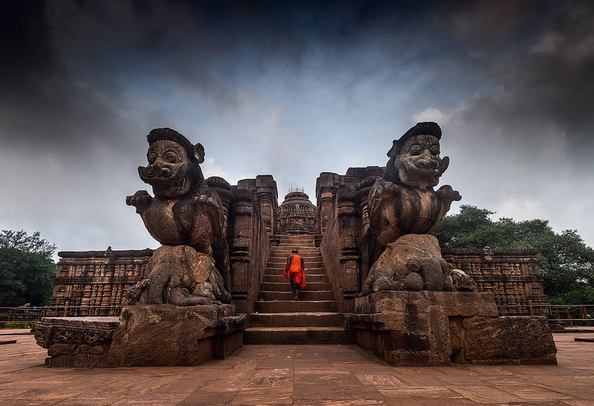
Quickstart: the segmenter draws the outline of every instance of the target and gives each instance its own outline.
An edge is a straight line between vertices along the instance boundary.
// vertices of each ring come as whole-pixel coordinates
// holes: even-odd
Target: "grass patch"
[[[0,323],[0,328],[11,329],[29,329],[33,328],[36,324],[36,322],[9,322],[1,324]]]

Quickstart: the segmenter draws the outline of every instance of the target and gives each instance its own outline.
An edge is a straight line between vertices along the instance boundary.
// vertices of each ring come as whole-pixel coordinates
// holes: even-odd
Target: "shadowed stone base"
[[[556,364],[556,349],[545,317],[509,316],[499,317],[493,295],[489,293],[461,292],[439,292],[427,291],[415,292],[393,291],[381,291],[355,299],[355,313],[347,316],[349,327],[355,330],[357,343],[377,356],[395,366],[426,366],[449,365],[453,362],[483,364]]]
[[[243,327],[246,315],[235,315],[235,307],[231,305],[211,305],[182,307],[171,305],[138,305],[124,307],[119,319],[115,317],[45,317],[37,324],[35,334],[38,345],[48,349],[47,365],[57,367],[106,367],[139,366],[182,366],[199,365],[213,358],[227,358],[243,345]]]

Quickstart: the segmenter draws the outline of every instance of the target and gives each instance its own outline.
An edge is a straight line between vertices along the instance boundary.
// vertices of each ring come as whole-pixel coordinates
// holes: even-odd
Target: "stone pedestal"
[[[36,326],[35,336],[38,344],[48,350],[47,365],[57,367],[110,367],[153,366],[182,366],[199,365],[213,358],[227,358],[243,345],[243,327],[246,315],[235,315],[235,306],[229,305],[190,306],[185,307],[170,305],[137,305],[124,307],[120,318],[112,317],[45,317]]]
[[[453,362],[481,364],[556,364],[556,348],[545,317],[506,316],[500,317],[492,294],[469,292],[436,292],[430,291],[410,292],[381,291],[355,299],[355,312],[347,317],[348,324],[356,333],[357,343],[394,366],[426,366],[449,365]]]

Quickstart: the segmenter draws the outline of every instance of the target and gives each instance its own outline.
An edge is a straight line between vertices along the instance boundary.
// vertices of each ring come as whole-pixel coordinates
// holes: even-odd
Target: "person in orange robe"
[[[283,279],[289,279],[292,287],[292,290],[296,300],[299,300],[299,289],[305,287],[306,283],[304,271],[304,263],[302,258],[298,254],[298,250],[294,249],[291,254],[287,258],[286,265],[283,272]]]

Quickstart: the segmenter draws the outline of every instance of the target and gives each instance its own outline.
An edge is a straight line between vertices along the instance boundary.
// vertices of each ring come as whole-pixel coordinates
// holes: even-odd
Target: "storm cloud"
[[[377,1],[284,2],[274,1],[71,1],[11,0],[0,3],[0,49],[4,62],[0,66],[0,228],[37,231],[64,250],[145,248],[156,246],[132,208],[125,206],[124,197],[146,187],[137,176],[136,167],[145,164],[146,135],[152,128],[170,126],[206,148],[205,176],[221,175],[231,183],[260,174],[272,174],[278,182],[280,200],[290,187],[303,187],[315,203],[315,178],[323,171],[344,174],[349,166],[384,165],[392,142],[418,121],[435,120],[443,126],[442,152],[453,160],[442,181],[461,191],[464,202],[516,219],[547,218],[556,230],[577,229],[589,245],[594,244],[594,222],[587,213],[594,202],[592,150],[594,75],[594,6],[588,1],[557,2],[539,1],[429,1],[407,2]]]

